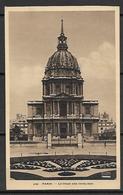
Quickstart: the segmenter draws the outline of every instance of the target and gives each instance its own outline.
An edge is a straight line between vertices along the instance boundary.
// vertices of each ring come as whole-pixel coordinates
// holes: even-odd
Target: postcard
[[[26,7],[5,7],[5,62],[6,84],[6,175],[7,189],[12,190],[64,190],[105,189],[120,189],[120,80],[119,33],[119,6],[49,6],[45,7],[37,6]]]

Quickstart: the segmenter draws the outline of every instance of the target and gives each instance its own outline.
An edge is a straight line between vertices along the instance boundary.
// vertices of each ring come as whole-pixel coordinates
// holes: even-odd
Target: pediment
[[[67,94],[63,92],[64,93],[60,93],[55,96],[57,97],[71,97],[71,95]]]

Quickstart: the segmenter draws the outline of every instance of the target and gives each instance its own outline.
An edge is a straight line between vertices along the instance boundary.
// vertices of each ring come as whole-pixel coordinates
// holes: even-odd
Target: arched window
[[[66,85],[66,92],[67,94],[71,94],[71,89],[70,85]]]
[[[72,112],[72,102],[69,102],[69,113],[71,116]]]
[[[48,83],[46,86],[46,95],[49,95],[50,93],[50,87]]]
[[[56,84],[56,94],[59,94],[61,91],[60,84]]]

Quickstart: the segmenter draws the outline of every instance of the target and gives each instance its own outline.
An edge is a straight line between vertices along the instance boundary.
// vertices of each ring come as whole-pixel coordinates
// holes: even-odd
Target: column
[[[54,94],[54,83],[53,82],[51,83],[52,87],[52,94]]]
[[[92,106],[92,115],[95,116],[94,110],[94,106]]]
[[[51,117],[53,117],[55,112],[54,111],[54,101],[51,101]]]
[[[82,91],[81,84],[79,84],[79,95],[82,95]]]
[[[32,106],[32,118],[34,115],[34,110],[33,112],[34,108],[33,110],[33,104]]]
[[[73,102],[73,112],[76,117],[76,102]]]
[[[53,93],[52,88],[53,90],[52,85],[52,81],[50,84],[50,94],[52,94]]]
[[[75,135],[74,122],[72,122],[72,136]]]
[[[60,136],[60,123],[58,121],[58,136]]]
[[[62,80],[61,87],[61,93],[65,93],[65,85],[63,81]]]
[[[74,123],[74,130],[76,136],[76,123]]]
[[[64,94],[65,92],[65,83],[63,83],[64,88],[63,89]]]
[[[74,94],[77,95],[76,90],[76,83],[74,83]]]
[[[83,135],[87,134],[86,133],[85,123],[83,123]]]
[[[79,117],[81,117],[81,102],[79,102]]]
[[[82,123],[80,123],[80,131],[82,134]]]
[[[72,86],[72,94],[75,95],[76,94],[75,91],[75,83],[73,81]]]
[[[70,135],[69,130],[69,121],[67,124],[67,139]]]
[[[57,102],[58,108],[58,116],[60,116],[60,112],[59,101]]]
[[[81,109],[80,108],[81,112],[81,116],[83,116],[83,105],[81,101],[80,105]]]
[[[73,102],[71,102],[71,115],[73,115]]]
[[[67,116],[69,116],[69,102],[67,102]]]
[[[50,85],[50,94],[52,94],[52,83],[48,84]]]
[[[74,102],[72,102],[72,112],[73,116],[75,113],[75,109]]]
[[[37,141],[35,140],[36,134],[35,124],[33,122],[32,126],[33,130],[33,141]]]
[[[61,81],[61,93],[63,93],[63,81]]]
[[[44,102],[44,117],[46,117],[46,102]]]

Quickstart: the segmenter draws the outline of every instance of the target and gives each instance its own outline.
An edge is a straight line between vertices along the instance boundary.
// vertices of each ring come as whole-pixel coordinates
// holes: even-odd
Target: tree
[[[15,126],[12,130],[12,133],[14,137],[14,140],[18,140],[19,137],[21,133],[21,131],[20,126],[19,128],[16,124]]]

